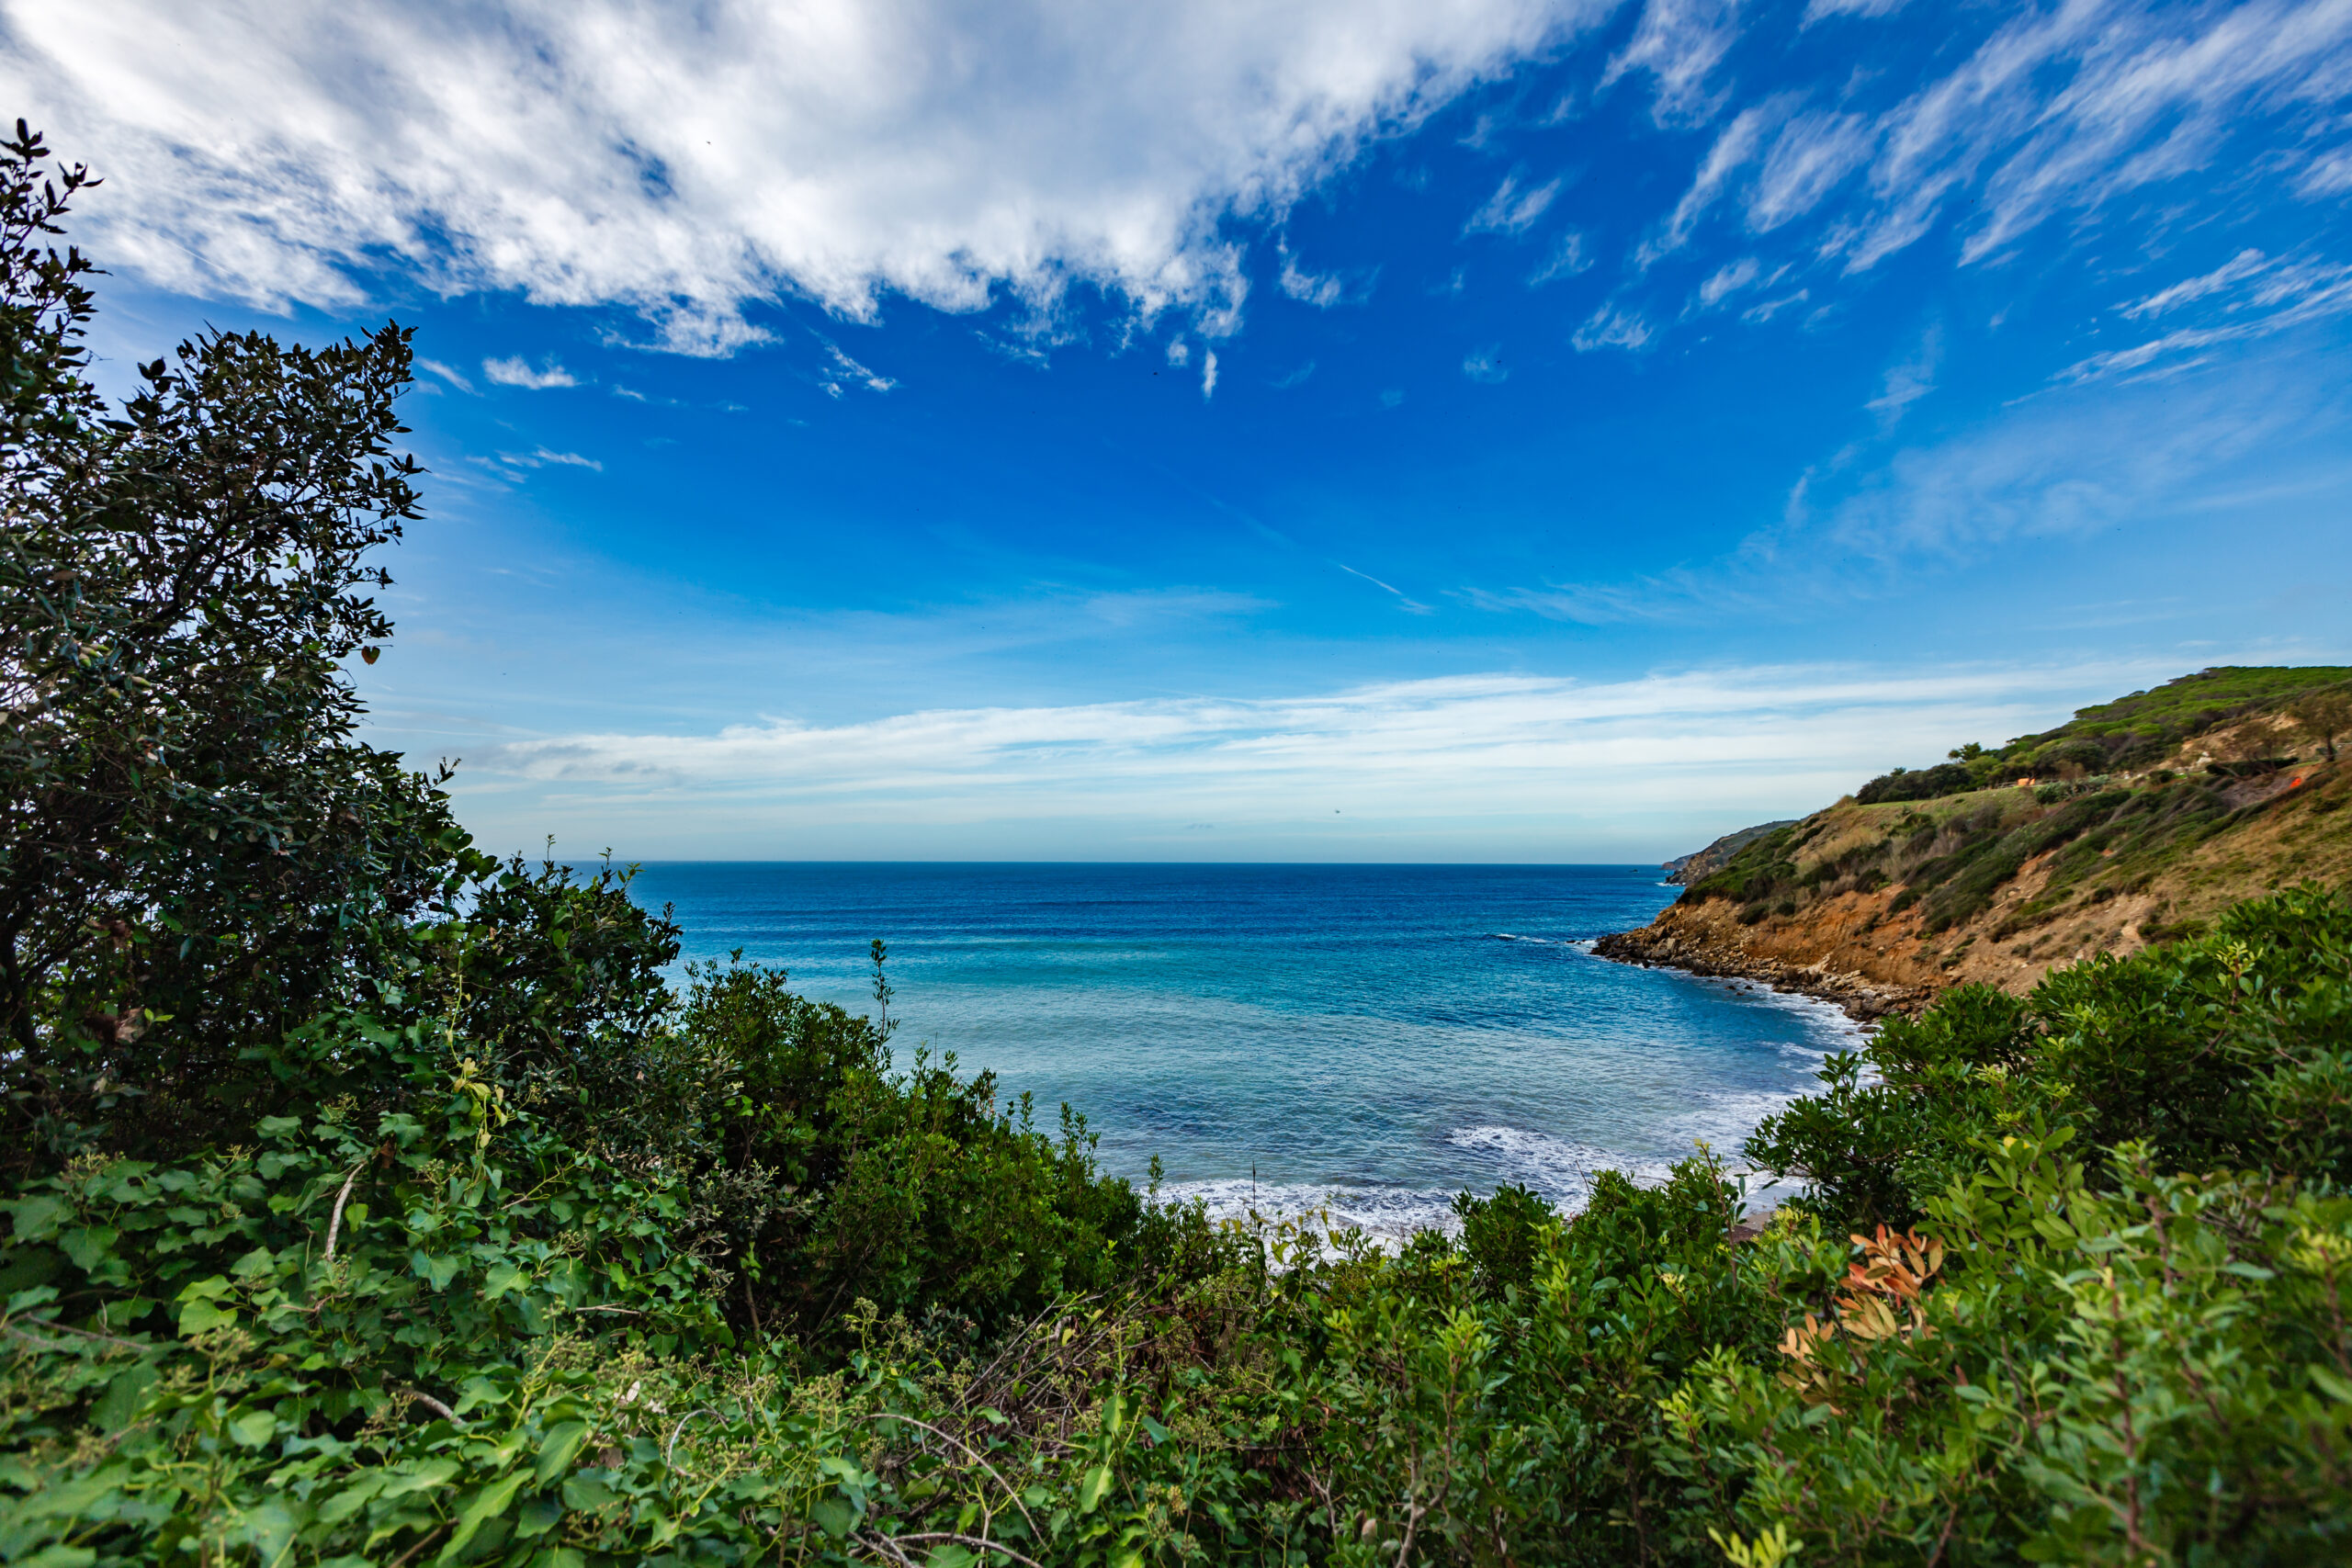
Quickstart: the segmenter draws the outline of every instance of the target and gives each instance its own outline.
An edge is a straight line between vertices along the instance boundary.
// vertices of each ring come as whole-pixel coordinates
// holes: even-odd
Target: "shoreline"
[[[1858,1024],[1869,1029],[1889,1014],[1916,1012],[1934,998],[1935,988],[1883,986],[1855,974],[1830,969],[1823,963],[1799,965],[1690,941],[1655,930],[1655,925],[1601,936],[1593,941],[1589,951],[1606,960],[1642,967],[1672,970],[1702,977],[1744,979],[1766,985],[1774,990],[1838,1006]]]

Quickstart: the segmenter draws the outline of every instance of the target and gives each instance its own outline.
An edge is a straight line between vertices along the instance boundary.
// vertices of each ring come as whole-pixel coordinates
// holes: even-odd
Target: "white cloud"
[[[1978,188],[1978,210],[1963,235],[1962,259],[1987,258],[2064,210],[2097,209],[2137,190],[2210,165],[2235,125],[2258,114],[2313,115],[2342,96],[2352,63],[2352,6],[2336,0],[2271,0],[2223,8],[2143,8],[2076,0],[2010,21],[1945,77],[1923,87],[1881,120],[1882,152],[1871,167],[1871,201],[1849,233],[1849,265],[1859,270],[1917,241],[1962,190]],[[2302,176],[2336,150],[2324,145],[2282,164],[2290,176]]]
[[[1626,47],[1611,60],[1601,80],[1605,85],[1635,70],[1650,72],[1655,81],[1654,116],[1662,126],[1695,124],[1712,118],[1722,102],[1720,94],[1710,90],[1712,76],[1736,38],[1739,0],[1648,0],[1640,21]]]
[[[1603,305],[1583,322],[1572,337],[1572,345],[1581,353],[1607,347],[1638,350],[1646,344],[1655,334],[1655,327],[1637,311],[1631,311],[1613,305]]]
[[[2132,4],[2132,0],[2068,0],[2014,10],[1976,44],[1881,108],[1863,109],[1886,80],[1848,61],[1810,86],[1774,78],[1770,95],[1739,106],[1721,70],[1736,17],[1731,7],[1698,0],[1655,0],[1609,75],[1646,68],[1657,75],[1660,123],[1691,124],[1726,115],[1679,199],[1635,252],[1636,267],[1646,270],[1690,247],[1710,215],[1737,202],[1748,236],[1790,233],[1789,251],[1765,264],[1861,273],[1951,223],[1962,263],[1996,263],[2031,232],[2062,220],[2084,237],[2128,225],[2129,243],[2163,255],[2165,240],[2211,221],[2230,197],[2179,182],[2231,170],[2222,188],[2243,202],[2252,186],[2316,202],[2352,186],[2341,105],[2352,88],[2352,5],[2344,0],[2261,0],[2228,6]],[[1882,14],[1893,6],[1863,3],[1814,5],[1808,21],[1840,13]]]
[[[1761,324],[1770,321],[1787,309],[1806,302],[1810,298],[1810,290],[1800,288],[1792,293],[1764,301],[1742,312],[1740,319],[1752,324]]]
[[[1593,265],[1583,234],[1571,230],[1560,236],[1543,263],[1528,276],[1527,283],[1532,287],[1576,276],[1589,269]]]
[[[1472,380],[1487,384],[1498,384],[1508,378],[1509,369],[1500,363],[1500,353],[1498,344],[1475,350],[1464,357],[1462,367],[1464,375]]]
[[[1688,189],[1666,220],[1659,234],[1640,248],[1635,260],[1645,268],[1688,243],[1700,218],[1729,186],[1735,175],[1758,156],[1765,130],[1784,112],[1785,105],[1776,100],[1742,111],[1715,139]]]
[[[1291,256],[1285,252],[1278,286],[1285,296],[1320,309],[1329,309],[1341,301],[1344,285],[1337,275],[1313,275],[1299,269]]]
[[[1818,806],[1892,764],[1928,761],[1960,739],[2002,739],[2045,725],[2073,705],[2177,670],[2121,661],[2109,666],[1937,668],[1792,667],[1704,670],[1602,683],[1519,674],[1479,674],[1250,700],[1165,699],[1055,706],[946,708],[829,726],[773,717],[702,733],[607,732],[556,736],[495,747],[466,773],[474,786],[534,787],[545,801],[594,800],[598,826],[641,852],[723,831],[733,853],[838,833],[876,853],[914,829],[948,824],[963,844],[991,846],[1050,831],[1061,853],[1101,853],[1108,845],[1209,819],[1244,838],[1289,833],[1345,802],[1350,833],[1422,833],[1421,854],[1470,823],[1499,842],[1596,824],[1716,810],[1747,821],[1768,802]]]
[[[1890,15],[1903,6],[1906,0],[1810,0],[1805,16],[1806,24],[1810,25],[1835,16],[1850,16],[1865,17],[1876,17]]]
[[[1698,295],[1702,306],[1711,307],[1718,303],[1726,296],[1746,288],[1756,280],[1761,272],[1760,263],[1755,256],[1746,256],[1725,265],[1703,280],[1699,288]]]
[[[1852,448],[1799,478],[1777,523],[1753,531],[1717,558],[1643,576],[1462,590],[1470,605],[1596,626],[1629,623],[1719,626],[1732,620],[1777,625],[1831,619],[1853,603],[1921,591],[1922,580],[1953,568],[1981,567],[2027,540],[2087,536],[2142,529],[2189,527],[2210,539],[2320,523],[2352,500],[2352,461],[2344,457],[2352,412],[2328,354],[2290,352],[2154,383],[2098,389],[2051,389],[1976,426],[1867,453]],[[1939,345],[1933,333],[1885,378],[1895,403],[1913,401],[1932,380]]]
[[[2317,199],[2352,190],[2352,148],[2343,148],[2324,153],[2314,159],[2298,181],[2298,193],[2308,199]]]
[[[1889,564],[1973,561],[2015,539],[2074,536],[2199,513],[2240,520],[2221,532],[2258,525],[2269,505],[2248,508],[2230,499],[2253,483],[2283,484],[2292,471],[2310,474],[2313,450],[2330,454],[2312,481],[2339,493],[2351,477],[2341,460],[2342,394],[2307,362],[2289,357],[2198,377],[2093,394],[2054,389],[1975,430],[1900,450],[1810,517],[1800,514],[1789,537],[1836,558]]]
[[[854,387],[879,393],[888,393],[899,384],[895,379],[880,375],[850,356],[834,344],[827,344],[828,364],[820,378],[820,383],[828,395],[837,400],[843,396],[845,389]]]
[[[1170,341],[1165,355],[1169,365],[1181,367],[1189,365],[1191,354],[1190,344],[1181,338]]]
[[[2352,265],[2304,261],[2290,264],[2266,259],[2248,249],[2211,273],[2191,278],[2126,307],[2121,313],[2132,320],[2165,313],[2188,302],[2214,299],[2218,303],[2208,310],[2209,325],[2180,328],[2138,344],[2093,355],[2060,371],[2052,379],[2064,383],[2080,383],[2140,370],[2162,361],[2220,344],[2265,338],[2304,324],[2352,314]]]
[[[1385,581],[1340,562],[1333,561],[1340,570],[1371,583],[1401,602],[1399,607],[1412,614],[1425,615],[1435,614],[1431,606],[1414,600],[1408,595]]]
[[[415,362],[417,367],[438,377],[463,391],[470,392],[475,390],[469,378],[453,367],[433,358],[419,356]]]
[[[1212,398],[1218,378],[1218,359],[1214,348],[1204,353],[1203,368],[1202,393],[1204,401]]]
[[[604,467],[602,462],[573,452],[558,452],[542,446],[528,453],[500,452],[496,461],[513,469],[535,469],[548,467],[576,467],[601,472]]]
[[[1521,189],[1517,174],[1507,175],[1488,199],[1466,221],[1464,233],[1489,232],[1518,235],[1532,226],[1552,205],[1563,184],[1557,178],[1530,189]]]
[[[2208,297],[2268,268],[2271,265],[2260,250],[2247,248],[2211,272],[2185,280],[2122,308],[2121,313],[2128,318],[2137,319],[2164,313],[2180,305]]]
[[[1286,243],[1281,247],[1282,266],[1278,285],[1285,296],[1318,309],[1328,310],[1341,304],[1361,305],[1370,300],[1378,268],[1368,269],[1351,275],[1338,273],[1316,274],[1300,267]]]
[[[1943,334],[1940,327],[1931,326],[1924,333],[1917,354],[1887,369],[1880,396],[1866,404],[1869,410],[1879,416],[1883,427],[1891,427],[1898,422],[1912,404],[1934,391],[1943,349]]]
[[[576,387],[579,383],[571,374],[551,359],[537,369],[520,357],[487,358],[482,363],[483,374],[494,384],[534,389],[547,389]]]
[[[1175,307],[1229,332],[1245,289],[1237,250],[1218,231],[1226,214],[1277,213],[1360,146],[1609,11],[1608,0],[1316,0],[1272,9],[1229,1],[1175,6],[1039,0],[976,7],[938,0],[639,4],[632,0],[531,0],[495,9],[441,0],[84,0],[65,33],[35,0],[1,0],[0,79],[16,107],[110,180],[85,222],[109,261],[188,294],[350,308],[388,259],[445,290],[515,289],[540,303],[632,306],[675,348],[719,352],[757,335],[739,312],[749,300],[795,294],[863,321],[892,292],[946,310],[975,310],[1003,292],[1045,308],[1074,283],[1101,287],[1145,316]]]
[[[1747,200],[1747,216],[1752,231],[1766,232],[1810,211],[1871,156],[1876,131],[1860,115],[1811,112],[1797,116],[1780,129]]]

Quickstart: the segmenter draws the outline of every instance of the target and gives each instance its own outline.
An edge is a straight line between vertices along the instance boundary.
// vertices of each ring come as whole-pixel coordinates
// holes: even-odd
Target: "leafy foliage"
[[[44,148],[22,124],[0,151],[0,479],[7,489],[0,581],[0,1027],[15,1043],[5,1063],[16,1149],[62,1148],[101,1117],[116,1139],[167,1148],[247,1093],[237,1063],[243,1044],[293,1028],[370,971],[370,926],[413,915],[445,888],[464,840],[429,782],[352,738],[360,707],[340,662],[356,652],[371,659],[390,627],[361,587],[390,581],[360,559],[417,514],[413,461],[391,454],[393,396],[408,378],[408,336],[397,328],[321,351],[286,350],[259,335],[210,333],[140,368],[142,389],[110,413],[85,378],[88,260],[42,245],[87,177],[79,168],[43,177]]]
[[[1952,750],[1948,762],[1912,772],[1899,767],[1862,785],[1853,796],[1860,804],[1924,800],[1962,794],[2018,779],[2055,774],[2100,774],[2148,767],[2190,739],[2252,716],[2280,714],[2335,761],[2335,739],[2352,728],[2352,668],[2324,666],[2295,667],[2215,667],[2177,678],[2163,686],[2078,710],[2071,721],[2052,730],[2020,737],[1996,750],[1973,743]]]

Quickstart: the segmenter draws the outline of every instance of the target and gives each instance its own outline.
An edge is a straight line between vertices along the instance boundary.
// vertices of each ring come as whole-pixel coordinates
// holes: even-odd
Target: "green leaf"
[[[567,1506],[574,1511],[594,1512],[620,1500],[618,1495],[602,1480],[596,1477],[575,1473],[565,1480],[560,1493]]]
[[[110,1381],[106,1393],[92,1408],[92,1422],[100,1431],[111,1434],[121,1431],[134,1420],[145,1404],[147,1393],[158,1382],[158,1374],[153,1364],[142,1364],[124,1370]]]
[[[579,1421],[560,1423],[547,1431],[534,1473],[537,1484],[546,1485],[570,1467],[588,1435],[588,1424]]]
[[[220,1307],[209,1301],[200,1299],[188,1302],[182,1309],[179,1321],[179,1333],[186,1337],[215,1328],[232,1326],[237,1321],[234,1310]]]
[[[460,1468],[457,1461],[445,1458],[435,1458],[419,1462],[414,1469],[401,1473],[384,1486],[381,1495],[387,1500],[440,1487],[458,1473]]]
[[[0,1205],[9,1211],[13,1217],[16,1239],[20,1243],[46,1239],[55,1233],[61,1222],[74,1212],[65,1200],[52,1196],[36,1196]]]
[[[837,1539],[848,1539],[855,1526],[856,1517],[847,1501],[836,1496],[824,1498],[816,1503],[811,1509],[811,1518],[830,1534]]]
[[[392,1476],[382,1471],[362,1473],[348,1486],[326,1499],[319,1507],[317,1517],[321,1522],[330,1525],[339,1524],[356,1513],[380,1492]]]
[[[86,1272],[94,1271],[119,1239],[119,1233],[109,1226],[81,1226],[64,1231],[60,1237],[60,1245],[76,1267]]]
[[[458,1513],[457,1528],[437,1560],[442,1562],[453,1562],[486,1521],[502,1514],[509,1505],[514,1494],[529,1476],[517,1470],[482,1487]]]
[[[15,1561],[16,1568],[87,1568],[96,1561],[96,1554],[91,1550],[56,1544]]]
[[[515,1530],[516,1537],[523,1539],[532,1539],[544,1533],[563,1518],[566,1510],[560,1501],[539,1496],[526,1503],[520,1512]]]
[[[1098,1506],[1112,1483],[1112,1472],[1107,1465],[1097,1465],[1086,1472],[1079,1491],[1078,1504],[1080,1513],[1091,1513]]]
[[[277,1419],[273,1412],[266,1410],[254,1410],[239,1416],[230,1424],[231,1436],[241,1445],[249,1448],[258,1448],[268,1441],[277,1429]]]

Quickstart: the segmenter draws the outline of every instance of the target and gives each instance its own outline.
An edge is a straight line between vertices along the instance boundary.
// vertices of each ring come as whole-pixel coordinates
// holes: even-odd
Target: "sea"
[[[1619,964],[1592,955],[1592,938],[1645,923],[1679,892],[1645,865],[1546,865],[647,863],[632,891],[647,908],[669,907],[684,932],[683,962],[730,955],[784,968],[803,994],[871,1013],[870,941],[887,942],[896,1058],[952,1054],[962,1073],[993,1072],[1001,1098],[1033,1097],[1041,1126],[1057,1127],[1062,1104],[1083,1115],[1103,1168],[1143,1184],[1156,1156],[1161,1201],[1199,1198],[1219,1215],[1324,1219],[1392,1242],[1421,1228],[1451,1229],[1453,1195],[1520,1183],[1574,1211],[1602,1168],[1654,1183],[1702,1142],[1744,1171],[1739,1145],[1759,1120],[1813,1088],[1825,1054],[1856,1047],[1859,1030],[1835,1007],[1744,982]],[[1751,1177],[1751,1208],[1786,1194]]]

